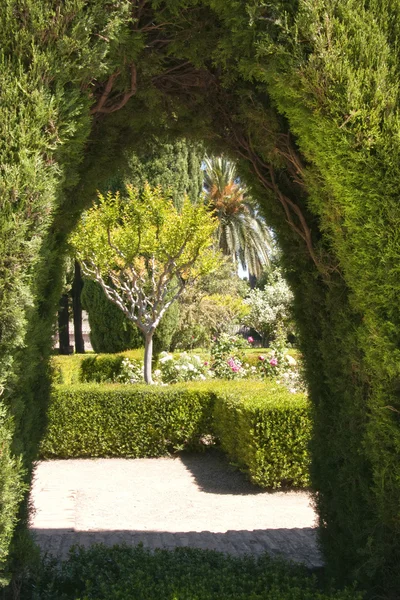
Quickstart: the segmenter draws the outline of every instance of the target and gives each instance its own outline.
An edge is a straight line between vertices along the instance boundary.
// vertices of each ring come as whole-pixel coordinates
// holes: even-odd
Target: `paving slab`
[[[323,565],[316,541],[316,515],[307,491],[265,491],[251,484],[244,475],[231,467],[224,456],[214,451],[202,454],[181,454],[174,457],[151,459],[85,459],[44,461],[37,464],[31,495],[30,527],[43,551],[65,559],[71,545],[78,543],[87,546],[93,543],[104,543],[110,545],[125,543],[132,545],[142,542],[147,548],[186,546],[218,550],[236,555],[252,553],[259,554],[266,551],[315,567]]]

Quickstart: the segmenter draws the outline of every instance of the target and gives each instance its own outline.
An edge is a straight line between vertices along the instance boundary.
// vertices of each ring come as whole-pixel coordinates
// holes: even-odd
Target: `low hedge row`
[[[73,386],[55,386],[48,414],[49,420],[47,432],[41,448],[42,458],[55,458],[115,456],[136,457],[157,457],[186,448],[202,448],[200,441],[206,435],[216,436],[224,452],[258,485],[276,488],[282,485],[307,486],[309,461],[308,445],[311,427],[308,402],[303,395],[289,393],[285,388],[272,384],[248,381],[236,382],[206,382],[165,386],[98,384],[84,384]]]
[[[190,445],[199,440],[202,433],[210,431],[210,419],[213,394],[178,386],[161,387],[142,385],[95,384],[81,384],[72,386],[54,386],[48,414],[48,426],[46,435],[41,447],[41,453],[44,458],[98,457],[105,456],[123,456],[136,458],[162,456]]]
[[[69,385],[84,382],[90,382],[97,383],[109,381],[116,375],[120,374],[122,360],[126,357],[132,360],[139,361],[143,361],[144,352],[143,348],[125,351],[119,354],[76,354],[65,356],[56,354],[52,356],[51,361],[53,372],[53,383]]]
[[[87,549],[76,547],[71,550],[68,560],[62,563],[45,563],[24,582],[21,595],[22,600],[73,600],[80,599],[113,600],[193,600],[197,599],[206,600],[362,600],[362,595],[353,589],[335,590],[329,585],[319,585],[316,579],[304,567],[279,560],[274,560],[265,555],[259,558],[245,557],[234,557],[217,552],[190,548],[178,548],[174,550],[157,550],[153,553],[139,545],[135,547],[94,545]]]
[[[281,485],[289,485],[299,487],[306,487],[310,484],[308,467],[310,459],[308,445],[311,435],[310,407],[305,396],[300,394],[291,394],[282,386],[271,384],[267,387],[263,385],[262,389],[254,388],[249,394],[245,388],[244,393],[220,393],[216,395],[213,411],[213,430],[220,442],[221,448],[236,465],[248,472],[253,483],[266,487],[277,487]]]

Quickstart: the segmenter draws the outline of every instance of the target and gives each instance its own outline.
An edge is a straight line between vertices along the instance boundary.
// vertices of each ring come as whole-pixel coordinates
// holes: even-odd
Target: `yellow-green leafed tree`
[[[99,193],[99,201],[83,215],[79,225],[71,238],[78,259],[86,276],[100,283],[105,293],[144,334],[145,344],[144,376],[146,383],[152,383],[151,363],[154,332],[167,309],[180,295],[187,285],[215,270],[221,261],[219,255],[212,247],[212,236],[217,226],[217,221],[201,203],[193,205],[186,196],[179,212],[161,188],[146,185],[141,193],[131,186],[127,186],[125,195],[108,193],[105,197]]]

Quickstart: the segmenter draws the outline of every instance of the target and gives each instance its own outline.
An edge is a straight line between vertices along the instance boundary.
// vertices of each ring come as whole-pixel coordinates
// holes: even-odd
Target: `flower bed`
[[[190,381],[203,381],[207,379],[222,379],[226,380],[251,379],[260,379],[275,380],[279,383],[284,385],[293,393],[307,391],[301,376],[300,362],[291,357],[281,342],[276,342],[264,354],[260,354],[255,362],[246,358],[246,351],[250,348],[253,341],[250,336],[247,340],[234,336],[223,334],[218,338],[214,339],[211,346],[210,358],[206,360],[197,354],[184,352],[179,354],[164,352],[160,354],[157,365],[153,373],[153,379],[156,384],[171,384]],[[79,380],[83,382],[110,383],[143,383],[143,360],[121,355],[95,355],[84,358],[80,364]]]

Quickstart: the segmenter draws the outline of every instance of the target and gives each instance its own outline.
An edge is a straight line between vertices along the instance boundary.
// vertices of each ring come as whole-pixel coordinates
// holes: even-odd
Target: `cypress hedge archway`
[[[60,290],[66,237],[102,182],[123,162],[127,150],[132,150],[150,133],[199,139],[239,160],[241,173],[261,203],[284,252],[285,267],[295,293],[296,312],[314,409],[314,427],[312,479],[320,518],[321,540],[330,571],[342,582],[356,578],[385,597],[394,599],[400,586],[399,452],[400,366],[399,256],[400,252],[400,162],[399,75],[400,2],[396,0],[277,0],[273,4],[252,0],[6,0],[0,16],[2,117],[0,121],[0,208],[0,367],[1,401],[12,421],[2,416],[0,423],[0,557],[6,559],[21,491],[17,485],[19,466],[12,456],[21,455],[29,472],[45,425],[48,390],[47,365],[56,306]]]

